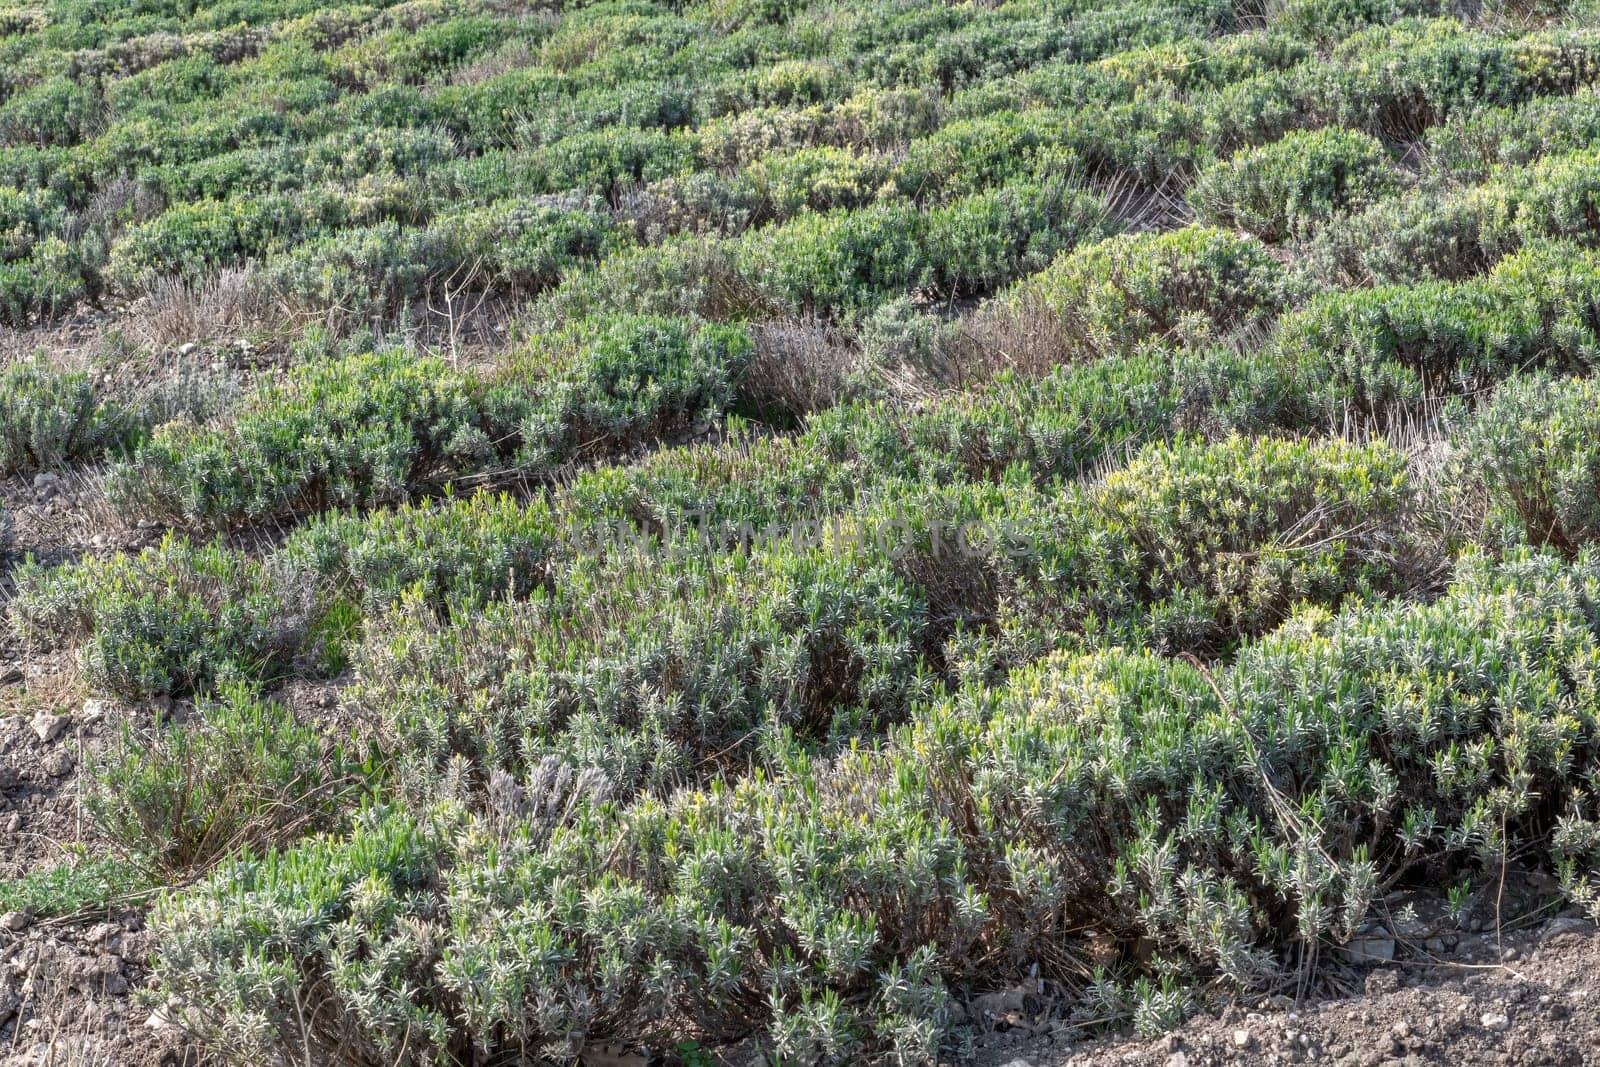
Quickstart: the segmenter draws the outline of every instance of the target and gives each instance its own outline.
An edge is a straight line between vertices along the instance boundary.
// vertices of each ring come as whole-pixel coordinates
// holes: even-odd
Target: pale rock
[[[69,723],[66,717],[47,711],[41,711],[31,720],[31,726],[35,734],[42,743],[49,743],[57,739],[64,731]]]
[[[1367,930],[1361,931],[1345,945],[1341,948],[1341,953],[1348,962],[1360,965],[1372,965],[1394,961],[1396,945],[1393,935],[1383,926],[1377,926]]]
[[[1542,928],[1538,936],[1541,943],[1569,935],[1586,935],[1595,932],[1594,924],[1579,918],[1569,916],[1550,919]]]

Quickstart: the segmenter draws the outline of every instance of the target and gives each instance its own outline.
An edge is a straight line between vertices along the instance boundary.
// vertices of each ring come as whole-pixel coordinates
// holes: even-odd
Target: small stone
[[[3,827],[6,832],[13,833],[20,830],[23,822],[21,814],[16,812],[12,812],[3,820]]]
[[[46,743],[52,742],[61,735],[68,725],[68,720],[63,716],[57,715],[48,711],[41,711],[32,719],[31,726],[35,734],[41,742]]]
[[[1510,1028],[1510,1019],[1505,1013],[1489,1012],[1482,1015],[1480,1021],[1484,1028],[1493,1032],[1503,1032]]]
[[[1172,1053],[1167,1058],[1166,1063],[1166,1067],[1188,1067],[1189,1061],[1186,1053],[1180,1050]]]
[[[45,772],[52,777],[63,777],[73,770],[74,762],[72,756],[66,751],[62,749],[57,749],[45,758],[42,765]]]
[[[26,929],[31,923],[31,916],[25,911],[9,911],[0,916],[0,928],[13,932],[19,932]]]
[[[1572,935],[1586,935],[1594,932],[1595,928],[1593,924],[1582,919],[1568,916],[1554,918],[1543,925],[1538,936],[1541,943],[1565,936]]]
[[[1018,1057],[1005,1063],[1002,1067],[1034,1067],[1030,1060]]]
[[[109,715],[110,703],[100,698],[91,698],[85,700],[82,706],[82,714],[85,720],[90,723],[97,722]]]
[[[1363,931],[1344,946],[1341,951],[1347,961],[1359,965],[1370,965],[1393,961],[1395,954],[1395,940],[1386,928],[1379,926],[1367,931]]]
[[[1232,1042],[1235,1048],[1242,1049],[1247,1049],[1251,1047],[1253,1040],[1251,1033],[1247,1030],[1242,1028],[1232,1030]]]
[[[196,351],[198,346],[192,342],[186,342],[179,347],[178,351],[180,356],[186,357],[191,355]]]
[[[1368,974],[1364,983],[1364,992],[1369,997],[1377,996],[1395,991],[1400,987],[1400,977],[1391,969],[1377,969]]]

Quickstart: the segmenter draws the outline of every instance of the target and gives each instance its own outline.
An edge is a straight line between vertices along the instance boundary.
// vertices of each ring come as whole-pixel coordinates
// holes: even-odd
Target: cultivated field
[[[168,1064],[783,1064],[980,1062],[1024,1038],[1035,1061],[1166,1034],[1194,1016],[1386,990],[1389,960],[1503,959],[1513,938],[1580,934],[1600,908],[1600,484],[1600,7],[1592,0],[604,0],[598,1],[0,0],[0,961],[0,1057],[31,1065]],[[1588,992],[1596,951],[1586,943],[1541,960],[1535,1031],[1468,989],[1463,1028],[1429,1037],[1443,1062],[1600,1062],[1558,995],[1567,973]],[[1268,1049],[1267,1029],[1217,1030],[1214,1055],[1275,1062],[1369,1052],[1335,1007]],[[1178,1036],[1127,1055],[1184,1056]],[[1410,1028],[1365,1063],[1405,1054]]]

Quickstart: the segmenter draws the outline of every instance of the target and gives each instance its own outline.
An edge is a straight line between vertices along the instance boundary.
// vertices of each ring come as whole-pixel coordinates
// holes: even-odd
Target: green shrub
[[[177,998],[187,1024],[218,1048],[305,1050],[351,1062],[499,1047],[575,1052],[580,1041],[753,1036],[773,1054],[819,1060],[878,1054],[930,1061],[952,1024],[944,990],[957,983],[1001,984],[1040,960],[1040,977],[1060,977],[1092,942],[1111,946],[1105,971],[1076,996],[1080,1019],[1128,1019],[1147,1032],[1175,1023],[1209,981],[1218,994],[1267,987],[1308,952],[1354,935],[1389,885],[1496,876],[1508,852],[1559,866],[1569,893],[1582,898],[1596,824],[1583,773],[1596,737],[1588,668],[1599,651],[1596,566],[1528,558],[1495,568],[1471,559],[1439,603],[1366,606],[1337,617],[1313,610],[1209,677],[1200,667],[1133,649],[1049,657],[1008,681],[934,704],[884,747],[819,763],[792,756],[778,774],[607,807],[607,783],[554,761],[490,787],[487,812],[471,818],[449,803],[415,815],[369,811],[345,839],[318,838],[286,853],[237,861],[157,908],[159,988]],[[315,1017],[294,1010],[313,989],[320,998]]]
[[[1113,229],[1103,204],[1094,197],[1057,182],[1045,184],[1010,184],[988,193],[980,193],[928,213],[926,247],[934,273],[934,285],[949,295],[972,295],[992,292],[1017,278],[1043,269],[1061,252],[1108,235]]]
[[[1396,592],[1406,587],[1408,546],[1404,531],[1410,497],[1402,456],[1387,447],[1232,436],[1209,446],[1182,440],[1150,444],[1098,483],[1064,494],[1034,517],[1010,524],[1000,556],[991,562],[1000,584],[1012,590],[1002,599],[1000,624],[1007,640],[1036,655],[1075,641],[1121,641],[1165,651],[1222,652],[1240,640],[1275,628],[1301,601],[1334,606],[1349,596]]]
[[[1274,244],[1292,237],[1303,240],[1341,214],[1386,197],[1399,188],[1402,177],[1381,144],[1367,134],[1347,130],[1323,129],[1290,133],[1275,142],[1239,153],[1201,173],[1189,191],[1189,199],[1203,219],[1212,225],[1237,227]]]
[[[463,756],[474,782],[485,782],[496,767],[520,775],[546,756],[604,771],[617,789],[666,789],[685,782],[703,782],[719,769],[774,759],[790,735],[827,746],[901,718],[931,683],[919,663],[925,618],[919,596],[896,576],[891,561],[871,548],[832,543],[813,548],[757,545],[748,553],[707,553],[695,542],[634,545],[631,535],[603,552],[578,554],[526,600],[456,605],[443,619],[415,594],[370,630],[357,658],[358,681],[351,691],[351,704],[388,722],[394,753],[425,788]]]
[[[968,197],[925,214],[906,204],[873,204],[851,211],[805,214],[725,240],[679,240],[603,260],[593,276],[578,279],[552,296],[548,321],[609,310],[703,316],[710,318],[742,317],[755,312],[857,318],[897,295],[933,286],[952,292],[983,293],[1045,263],[1056,252],[1110,232],[1105,209],[1096,199],[1059,180],[1040,184],[1019,183]]]
[[[113,502],[127,511],[180,524],[221,528],[327,507],[366,507],[407,500],[416,492],[470,470],[495,453],[474,398],[475,384],[440,360],[392,350],[296,366],[281,380],[263,384],[222,418],[204,426],[178,421],[158,428],[112,471],[107,488]]]
[[[119,441],[123,430],[123,418],[114,406],[99,403],[87,372],[58,370],[40,357],[11,364],[0,372],[0,474],[54,467],[93,456]]]
[[[680,318],[616,315],[580,321],[565,330],[536,338],[485,379],[455,370],[441,360],[395,350],[302,363],[281,380],[263,385],[222,417],[203,426],[180,420],[159,427],[113,470],[106,486],[113,503],[129,512],[190,526],[225,528],[331,507],[360,509],[402,503],[503,462],[543,477],[560,465],[694,428],[719,417],[731,401],[752,347],[743,328],[717,325],[693,326]]]
[[[34,647],[76,646],[85,681],[93,688],[129,700],[204,691],[221,682],[271,680],[285,674],[315,620],[314,589],[305,575],[274,561],[261,563],[218,544],[196,547],[185,539],[170,537],[134,556],[122,554],[47,569],[30,560],[12,572],[17,589],[7,608],[22,640]]]
[[[617,821],[592,814],[605,782],[554,764],[500,789],[508,815],[478,824],[446,806],[416,821],[390,809],[365,815],[348,842],[320,839],[287,856],[242,861],[161,914],[163,975],[185,1006],[184,1022],[218,1047],[247,1051],[293,1040],[346,1062],[391,1059],[404,1047],[421,1062],[480,1044],[533,1044],[565,1059],[596,1038],[670,1039],[690,1031],[720,1039],[771,1029],[775,1055],[832,1062],[887,1044],[909,1062],[931,1062],[948,1019],[948,1000],[929,935],[953,956],[970,952],[984,903],[968,884],[954,833],[926,810],[917,772],[878,785],[854,757],[835,776],[819,771],[777,788],[722,790],[640,805]],[[314,1028],[301,1025],[290,1007],[305,980],[288,959],[303,959],[332,979],[321,984],[330,994]],[[551,918],[511,923],[515,900],[542,900],[566,879],[596,886]],[[257,951],[258,937],[223,900],[224,879],[259,902],[258,921],[282,950]],[[455,935],[430,916],[441,881],[453,887]],[[257,1024],[217,1011],[211,992],[237,990]],[[205,941],[182,932],[208,898],[219,904]],[[643,842],[681,841],[681,862],[661,866]],[[337,976],[321,970],[337,939],[351,954]],[[608,849],[621,867],[644,875],[604,876]],[[501,877],[477,879],[491,848]],[[406,941],[407,927],[429,939]],[[809,785],[814,802],[798,803]]]
[[[591,133],[577,133],[536,149],[530,159],[533,184],[527,191],[536,194],[574,192],[609,198],[630,184],[651,182],[693,171],[696,148],[694,139],[677,132],[611,128]]]
[[[1319,234],[1307,252],[1314,274],[1344,286],[1410,284],[1437,279],[1456,282],[1483,273],[1515,246],[1516,238],[1496,223],[1515,219],[1516,203],[1501,186],[1484,186],[1446,194],[1434,189],[1419,189],[1334,222]]]
[[[1343,419],[1355,414],[1384,415],[1432,397],[1470,393],[1531,364],[1557,369],[1591,367],[1600,356],[1600,303],[1596,299],[1600,260],[1593,252],[1556,244],[1534,246],[1502,261],[1488,274],[1461,283],[1427,283],[1325,295],[1281,322],[1275,344],[1283,359],[1303,377],[1313,410],[1305,418]]]
[[[652,246],[622,250],[601,260],[592,271],[573,274],[535,305],[529,319],[545,327],[555,327],[587,317],[619,313],[696,317],[714,321],[745,319],[773,312],[773,299],[763,289],[761,272],[745,270],[744,260],[754,257],[741,253],[741,241],[685,233]],[[809,220],[824,229],[834,216],[804,216],[784,226]],[[767,242],[786,227],[770,227],[742,239],[749,242],[765,233]],[[839,279],[846,286],[852,279]]]
[[[1541,94],[1568,93],[1594,80],[1592,44],[1537,37],[1509,40],[1466,28],[1454,19],[1407,20],[1362,30],[1337,44],[1327,64],[1306,64],[1294,72],[1297,97],[1307,126],[1337,125],[1361,128],[1392,140],[1415,140],[1453,116],[1479,108],[1514,105]]]
[[[0,907],[7,911],[25,912],[37,920],[77,915],[110,909],[121,901],[152,889],[148,877],[126,861],[108,857],[64,862],[52,867],[35,869],[14,880],[0,882]]]
[[[1008,109],[998,114],[950,122],[929,135],[911,141],[889,180],[902,197],[922,203],[942,203],[1029,176],[1044,176],[1053,164],[1058,172],[1066,169],[1070,159],[1063,150],[1062,126],[1067,116],[1055,110],[1019,113]]]
[[[0,186],[0,262],[10,262],[27,256],[37,242],[46,236],[59,234],[65,221],[63,206],[58,198],[43,189],[24,190]]]
[[[129,292],[142,292],[158,278],[174,274],[189,279],[202,278],[217,269],[259,257],[318,228],[339,221],[337,206],[327,202],[317,203],[299,195],[278,194],[258,197],[235,197],[220,201],[200,201],[173,207],[151,220],[128,229],[112,248],[108,274]]]
[[[767,155],[746,167],[741,175],[761,205],[759,217],[780,220],[790,218],[805,209],[817,211],[859,207],[871,201],[886,177],[886,164],[876,157],[859,155],[839,147],[826,146]]]
[[[1448,122],[1427,132],[1427,148],[1431,162],[1461,182],[1488,180],[1497,166],[1524,166],[1545,155],[1571,152],[1591,146],[1600,136],[1600,93],[1591,88],[1566,96],[1537,98],[1517,107],[1481,108],[1452,116]]]
[[[1568,846],[1547,836],[1561,812],[1584,826],[1589,810],[1580,768],[1593,744],[1585,664],[1596,653],[1594,563],[1565,568],[1545,558],[1493,568],[1468,560],[1450,593],[1435,605],[1375,605],[1332,618],[1316,610],[1242,652],[1236,664],[1210,679],[1190,665],[1135,650],[1048,661],[1020,673],[998,694],[973,694],[932,717],[917,753],[939,767],[941,751],[957,764],[944,811],[981,813],[965,839],[984,851],[968,856],[973,871],[989,856],[1000,863],[1037,922],[1086,923],[1126,946],[1143,937],[1163,946],[1163,960],[1143,975],[1214,975],[1247,987],[1272,972],[1274,951],[1346,940],[1366,919],[1382,887],[1404,877],[1435,887],[1464,873],[1492,880],[1507,852],[1528,847],[1544,863],[1561,861]],[[1160,1005],[1129,988],[1136,1024],[1155,1030],[1173,1019],[1142,1013]]]
[[[1444,14],[1446,5],[1434,0],[1287,0],[1273,9],[1273,28],[1316,42],[1334,42],[1368,26],[1388,24],[1411,16]]]
[[[1211,39],[1194,39],[1135,48],[1105,57],[1090,66],[1093,70],[1140,88],[1168,85],[1191,93],[1208,88],[1220,88],[1265,72],[1289,69],[1312,56],[1314,49],[1295,36],[1280,32],[1240,34]]]
[[[266,260],[259,277],[262,289],[292,309],[307,314],[322,313],[342,323],[367,323],[391,315],[412,304],[425,305],[431,283],[441,279],[460,265],[452,262],[443,239],[431,230],[407,230],[391,219],[372,226],[340,229],[316,236]]]
[[[1045,271],[1019,285],[1005,298],[1018,315],[1038,308],[1059,330],[1067,357],[1092,358],[1131,351],[1143,343],[1171,339],[1196,342],[1263,325],[1285,308],[1295,290],[1281,267],[1258,241],[1203,227],[1188,227],[1171,233],[1126,235],[1065,253]]]
[[[567,272],[601,256],[617,246],[615,227],[605,203],[592,200],[573,203],[534,200],[506,202],[438,220],[432,225],[446,234],[451,249],[462,266],[480,262],[489,280],[484,287],[505,295],[530,294],[552,286]]]
[[[1168,436],[1180,428],[1263,427],[1275,425],[1270,413],[1229,410],[1239,392],[1263,407],[1268,402],[1252,377],[1257,360],[1210,354],[1180,358],[1155,350],[1060,368],[1040,377],[1006,373],[981,387],[908,408],[877,400],[845,402],[813,416],[797,436],[746,433],[721,442],[659,451],[633,464],[600,466],[580,474],[552,503],[581,542],[595,523],[625,525],[646,536],[686,530],[720,545],[736,545],[740,528],[759,530],[807,519],[825,519],[913,485],[954,486],[966,482],[1032,482],[1039,486],[1080,478],[1128,448]]]
[[[43,80],[21,92],[11,95],[0,107],[0,141],[7,145],[76,146],[97,130],[103,119],[102,101],[98,99],[93,84],[58,75]]]
[[[341,589],[348,588],[364,605],[375,609],[398,601],[404,592],[420,587],[423,602],[438,605],[475,603],[504,596],[520,598],[544,583],[554,545],[562,529],[550,504],[540,498],[523,505],[506,496],[479,492],[469,497],[360,514],[329,514],[317,518],[297,529],[285,547],[287,558],[303,563]]]
[[[591,205],[575,208],[535,201],[505,203],[446,215],[421,228],[407,228],[390,219],[369,227],[332,230],[267,260],[261,284],[290,306],[311,313],[336,313],[356,321],[380,320],[398,314],[404,307],[446,307],[448,299],[458,303],[530,295],[554,285],[565,272],[585,264],[616,245],[610,215]]]
[[[907,206],[874,205],[856,211],[802,216],[781,225],[755,230],[736,245],[734,255],[738,273],[781,307],[792,312],[814,311],[845,315],[870,309],[890,296],[921,288],[934,280],[926,243],[927,217]]]
[[[224,689],[215,701],[201,701],[195,723],[157,726],[150,737],[139,736],[125,726],[117,743],[90,763],[86,807],[112,845],[142,867],[170,877],[200,873],[231,854],[277,847],[334,824],[360,793],[361,773],[338,746],[327,746],[314,728],[299,725],[288,708],[238,686]]]
[[[1318,273],[1342,284],[1412,282],[1431,278],[1460,279],[1476,275],[1527,244],[1552,237],[1590,246],[1600,244],[1600,153],[1589,151],[1543,158],[1528,167],[1502,169],[1489,183],[1453,192],[1425,190],[1378,204],[1331,225],[1317,240],[1310,253]]]
[[[694,326],[689,320],[661,316],[614,315],[582,320],[558,333],[539,338],[514,357],[491,384],[484,402],[490,424],[514,429],[521,444],[518,461],[543,469],[583,454],[611,452],[642,441],[653,440],[715,421],[733,400],[737,383],[753,352],[747,330],[733,325]]]
[[[1591,379],[1561,379],[1538,373],[1514,377],[1503,384],[1457,435],[1462,468],[1469,480],[1484,492],[1494,509],[1517,530],[1519,539],[1537,546],[1551,546],[1571,556],[1600,537],[1600,416],[1596,386]]]
[[[0,263],[0,326],[25,327],[37,321],[54,319],[72,309],[88,294],[83,250],[53,235],[38,241],[28,257],[14,262]]]

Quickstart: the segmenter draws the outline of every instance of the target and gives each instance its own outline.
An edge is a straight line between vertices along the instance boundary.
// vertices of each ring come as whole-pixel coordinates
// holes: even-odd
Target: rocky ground
[[[145,926],[145,904],[136,891],[114,905],[60,915],[36,916],[26,909],[0,912],[0,1065],[10,1067],[108,1067],[121,1064],[172,1067],[195,1059],[179,1034],[164,1026],[131,996],[145,978],[153,941]],[[0,718],[0,877],[11,878],[73,862],[95,844],[80,812],[76,775],[85,749],[113,735],[128,712],[91,701],[76,713],[60,714],[46,706]]]
[[[1342,1067],[1420,1067],[1433,1064],[1568,1067],[1600,1064],[1600,939],[1589,922],[1572,915],[1560,915],[1514,931],[1465,933],[1407,943],[1405,937],[1373,939],[1364,947],[1374,959],[1330,965],[1359,983],[1351,993],[1296,1003],[1292,997],[1280,996],[1197,1017],[1164,1038],[1147,1041],[1108,1039],[1086,1041],[1073,1029],[1046,1022],[1042,1027],[1015,1016],[1016,1025],[990,1034],[981,1042],[980,1067],[1092,1067],[1106,1065],[1177,1067],[1326,1064]]]

